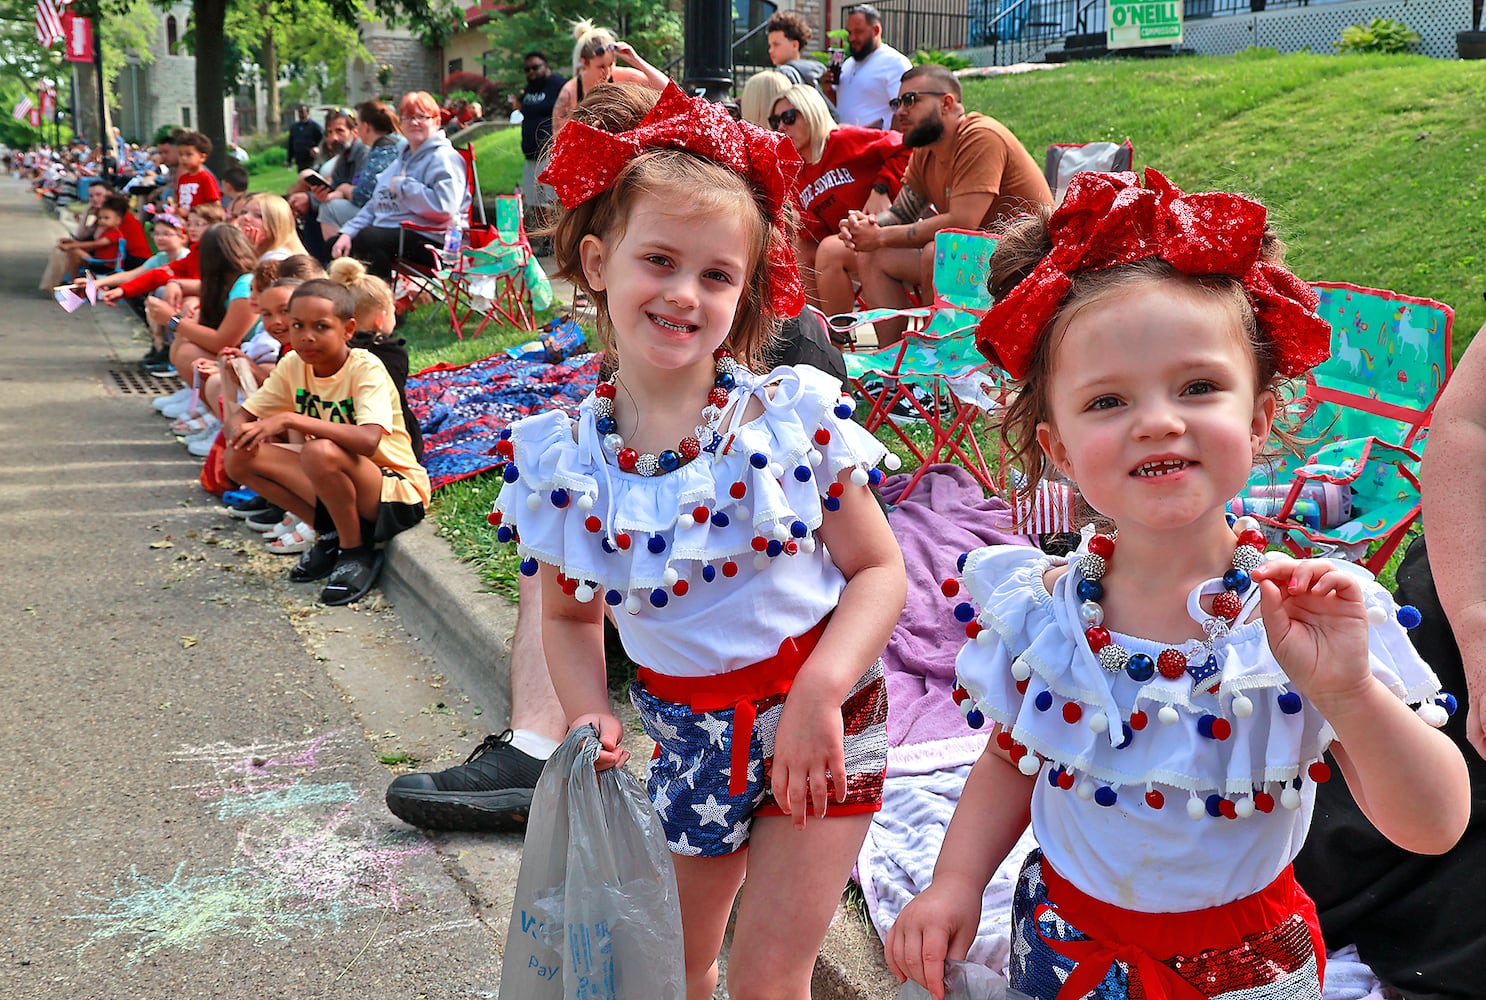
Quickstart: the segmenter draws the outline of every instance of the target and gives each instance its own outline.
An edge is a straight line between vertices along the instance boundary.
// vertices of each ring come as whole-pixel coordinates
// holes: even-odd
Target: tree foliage
[[[641,56],[660,68],[680,52],[683,37],[681,16],[669,0],[529,0],[522,9],[492,20],[483,30],[500,63],[486,68],[487,74],[499,79],[515,80],[520,74],[521,57],[526,51],[539,50],[546,52],[553,70],[566,76],[572,74],[571,55],[575,39],[571,30],[572,23],[585,18],[611,30],[618,38],[634,46]]]

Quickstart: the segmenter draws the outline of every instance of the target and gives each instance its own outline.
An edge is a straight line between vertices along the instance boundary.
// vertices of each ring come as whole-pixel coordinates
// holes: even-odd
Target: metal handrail
[[[1024,7],[1029,6],[1033,0],[1018,0],[1018,2],[1002,11],[993,18],[989,25],[988,30],[994,31],[1001,20]]]

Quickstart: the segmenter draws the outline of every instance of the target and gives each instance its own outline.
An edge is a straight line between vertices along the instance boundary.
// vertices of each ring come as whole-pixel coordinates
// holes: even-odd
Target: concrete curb
[[[510,639],[515,627],[516,605],[490,590],[474,569],[458,561],[430,521],[395,537],[386,547],[386,560],[379,585],[408,631],[444,671],[448,683],[484,710],[481,717],[494,731],[504,727],[510,713]],[[811,995],[822,1000],[890,1000],[898,988],[887,973],[875,932],[844,908],[839,906],[816,964]],[[90,314],[120,364],[139,327],[133,313],[126,309],[96,308]]]

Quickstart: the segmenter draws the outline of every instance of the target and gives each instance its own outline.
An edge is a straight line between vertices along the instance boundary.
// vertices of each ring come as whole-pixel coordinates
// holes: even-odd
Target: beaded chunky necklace
[[[1087,553],[1080,557],[1078,567],[1081,577],[1075,589],[1081,601],[1079,613],[1087,643],[1103,668],[1110,673],[1124,672],[1133,680],[1143,684],[1159,672],[1163,678],[1175,680],[1188,673],[1197,691],[1213,692],[1218,685],[1220,667],[1211,647],[1214,639],[1227,632],[1242,611],[1244,593],[1252,586],[1251,572],[1262,563],[1265,537],[1259,529],[1249,528],[1239,533],[1230,568],[1222,577],[1224,591],[1214,598],[1213,615],[1202,624],[1207,639],[1194,642],[1191,653],[1172,647],[1164,648],[1154,660],[1147,653],[1131,653],[1114,640],[1104,625],[1104,611],[1100,603],[1105,590],[1102,580],[1114,558],[1115,535],[1096,534],[1090,539]],[[1252,713],[1252,702],[1240,695],[1234,702],[1234,713],[1242,718]]]
[[[696,427],[693,435],[682,438],[675,449],[667,449],[658,454],[642,453],[626,446],[624,439],[618,432],[614,411],[617,375],[599,383],[595,390],[594,412],[596,429],[602,434],[604,447],[614,454],[621,470],[649,477],[672,472],[695,459],[704,451],[714,451],[719,439],[715,426],[736,383],[735,373],[739,366],[731,352],[721,347],[714,352],[716,371],[714,384],[701,411],[701,422]]]

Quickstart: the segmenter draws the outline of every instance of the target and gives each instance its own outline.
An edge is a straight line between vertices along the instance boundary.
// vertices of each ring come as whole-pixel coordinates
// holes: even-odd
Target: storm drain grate
[[[113,389],[121,394],[154,396],[171,394],[183,388],[183,384],[178,376],[159,377],[139,370],[122,369],[110,369],[108,373]]]

